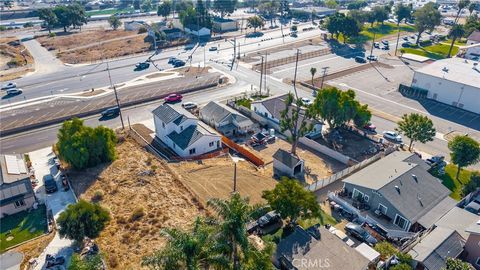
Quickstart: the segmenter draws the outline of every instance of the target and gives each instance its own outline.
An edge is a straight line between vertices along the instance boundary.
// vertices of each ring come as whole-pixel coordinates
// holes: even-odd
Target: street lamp
[[[232,160],[233,160],[234,164],[234,169],[233,186],[233,192],[236,192],[237,173],[237,163],[240,161],[244,161],[245,159],[235,156],[229,155]]]

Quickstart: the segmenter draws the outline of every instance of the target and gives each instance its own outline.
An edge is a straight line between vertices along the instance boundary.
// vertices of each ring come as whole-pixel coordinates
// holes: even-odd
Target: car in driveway
[[[180,102],[182,100],[183,96],[179,94],[171,94],[169,95],[164,99],[166,103],[173,103]]]
[[[357,56],[354,58],[357,63],[366,63],[367,61],[364,57],[360,56]]]
[[[196,103],[192,102],[186,102],[182,104],[182,107],[188,110],[191,110],[196,108],[199,106]]]
[[[368,57],[367,55],[367,60],[372,61],[377,61],[378,59],[378,57],[373,55],[369,55]]]
[[[120,112],[120,108],[118,106],[114,106],[116,107],[109,108],[101,112],[101,116],[104,117],[110,117],[119,115]]]
[[[441,155],[435,155],[437,156],[433,156],[430,158],[426,159],[426,163],[432,166],[437,166],[435,165],[440,164],[444,162],[445,156]]]
[[[352,222],[349,222],[349,223],[345,225],[345,229],[346,233],[368,244],[373,246],[377,243],[377,239],[374,237],[360,225]]]
[[[56,182],[51,174],[50,174],[43,176],[44,185],[46,193],[53,193],[59,190],[58,189]]]
[[[17,87],[16,83],[12,82],[8,82],[7,84],[2,85],[1,90],[5,90],[15,88]]]
[[[403,142],[402,141],[402,137],[396,132],[392,131],[384,131],[383,133],[383,137],[386,139],[399,143]]]

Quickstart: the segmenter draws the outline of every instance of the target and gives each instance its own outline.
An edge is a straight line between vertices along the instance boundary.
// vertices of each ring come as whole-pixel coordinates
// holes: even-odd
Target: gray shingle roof
[[[204,115],[209,118],[213,119],[217,123],[224,121],[228,117],[232,117],[232,120],[234,120],[239,123],[242,122],[248,122],[252,124],[254,123],[251,120],[224,104],[221,104],[215,101],[210,101],[208,104],[203,107],[200,111],[201,114]]]
[[[3,206],[23,198],[23,199],[34,196],[32,186],[29,179],[25,178],[11,183],[5,183],[0,186],[0,206]]]
[[[476,30],[475,31],[471,33],[467,39],[470,40],[477,41],[475,42],[480,42],[480,31]]]
[[[455,200],[448,196],[441,201],[441,202],[436,205],[429,211],[425,214],[419,218],[417,222],[426,228],[430,228],[432,225],[436,224],[437,221],[449,212],[453,208],[457,208],[454,206],[458,203]]]
[[[465,242],[462,238],[456,231],[447,228],[437,227],[431,232],[420,242],[416,245],[413,248],[409,253],[413,258],[415,260],[423,263],[427,270],[432,270],[443,269],[446,265],[445,261],[447,257],[457,258],[463,250]]]
[[[193,144],[197,141],[202,137],[206,135],[218,135],[214,132],[213,132],[201,122],[197,122],[197,125],[191,125],[183,130],[180,134],[174,131],[167,135],[177,146],[184,150],[188,147]]]
[[[465,239],[467,239],[470,233],[466,231],[469,226],[480,220],[480,217],[464,209],[457,207],[453,207],[451,210],[437,221],[435,223],[436,226],[455,230]],[[480,229],[480,225],[476,225],[479,227]]]
[[[323,227],[317,228],[320,236],[318,240],[313,237],[305,230],[297,225],[294,232],[279,242],[274,257],[274,262],[278,268],[282,260],[299,270],[310,269],[324,269],[327,258],[329,263],[329,269],[367,270],[369,261],[356,250],[346,245],[343,241]],[[299,263],[303,258],[313,263],[317,263],[316,268],[311,265],[303,265]]]
[[[292,168],[296,166],[300,161],[300,159],[299,158],[294,156],[290,153],[282,149],[279,149],[274,153],[273,158],[279,161],[290,168]]]
[[[178,125],[188,119],[196,119],[192,114],[181,107],[182,106],[167,104],[166,103],[161,105],[152,111],[152,113],[156,116],[163,122],[167,124],[173,121],[176,125]]]

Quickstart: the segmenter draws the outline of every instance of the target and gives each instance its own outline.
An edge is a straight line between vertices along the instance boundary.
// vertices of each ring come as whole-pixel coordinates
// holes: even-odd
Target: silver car
[[[398,143],[401,143],[402,141],[402,137],[397,133],[393,131],[384,131],[383,133],[383,137],[386,139],[394,141]]]

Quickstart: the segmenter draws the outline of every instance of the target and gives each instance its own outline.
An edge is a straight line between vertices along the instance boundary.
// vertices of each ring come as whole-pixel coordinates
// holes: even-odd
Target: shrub
[[[145,215],[143,207],[137,207],[132,213],[130,220],[131,221],[136,221],[140,219]]]
[[[420,46],[424,46],[423,47],[432,45],[432,41],[428,40],[423,40],[425,41],[421,41],[419,42]]]
[[[0,31],[5,31],[8,29],[4,26],[0,26]]]
[[[20,65],[19,61],[17,59],[13,59],[8,62],[7,63],[8,67],[16,67]]]
[[[140,27],[138,30],[138,34],[146,33],[147,31],[146,27]]]
[[[95,191],[95,192],[91,199],[92,202],[98,202],[102,200],[103,198],[103,191],[99,190]]]
[[[29,22],[26,23],[22,26],[25,28],[33,27],[34,26],[33,23]]]
[[[49,37],[51,37],[51,38],[56,36],[56,33],[52,32],[53,33],[49,33]]]

